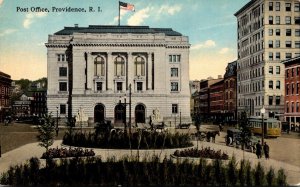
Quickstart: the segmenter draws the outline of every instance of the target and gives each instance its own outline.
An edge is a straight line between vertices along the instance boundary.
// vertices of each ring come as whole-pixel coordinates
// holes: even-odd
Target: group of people
[[[256,154],[258,159],[260,159],[262,156],[262,150],[264,154],[266,159],[269,159],[269,146],[266,141],[265,143],[264,141],[264,145],[262,146],[259,140],[258,143],[256,145]]]

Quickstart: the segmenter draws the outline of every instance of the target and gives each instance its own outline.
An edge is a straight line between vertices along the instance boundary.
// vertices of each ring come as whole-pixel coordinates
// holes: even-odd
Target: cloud
[[[7,29],[1,32],[0,33],[0,37],[11,34],[17,31],[16,29]],[[0,1],[1,1],[2,0],[0,0]]]
[[[25,20],[24,20],[23,24],[24,28],[28,29],[33,22],[34,22],[36,18],[41,18],[46,16],[48,14],[45,12],[40,12],[38,13],[30,13],[26,14]]]
[[[158,10],[158,14],[163,14],[163,13],[171,15],[173,15],[177,12],[181,11],[181,8],[183,8],[179,5],[170,6],[168,5],[164,5]]]
[[[209,48],[217,46],[216,45],[215,41],[211,40],[206,40],[205,42],[193,45],[192,44],[191,50],[196,50],[202,48]]]
[[[149,13],[152,8],[149,7],[145,7],[147,8],[141,9],[141,10],[137,12],[132,16],[128,19],[128,25],[141,25],[144,21],[146,19],[149,17]]]
[[[198,29],[199,31],[213,29],[225,26],[234,25],[237,23],[235,22],[228,22],[226,23],[216,24],[211,26],[201,27]]]
[[[0,8],[2,4],[3,4],[4,0],[0,0]]]
[[[228,48],[222,48],[219,52],[220,54],[224,54],[228,53],[230,49]]]

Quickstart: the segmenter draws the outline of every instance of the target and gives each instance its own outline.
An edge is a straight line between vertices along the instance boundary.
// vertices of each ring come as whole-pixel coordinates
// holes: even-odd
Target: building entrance
[[[124,124],[124,122],[126,118],[126,113],[125,108],[123,104],[118,104],[117,106],[116,104],[115,111],[115,124]]]
[[[136,106],[135,109],[135,115],[136,123],[145,123],[145,109],[144,105],[140,104]]]
[[[104,113],[104,105],[100,104],[97,104],[94,109],[94,121],[95,123],[98,122],[104,121],[105,116]]]

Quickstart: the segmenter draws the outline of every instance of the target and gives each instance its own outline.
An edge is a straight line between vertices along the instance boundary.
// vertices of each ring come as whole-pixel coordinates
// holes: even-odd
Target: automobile
[[[243,133],[241,130],[233,128],[227,130],[227,134],[225,137],[225,141],[227,146],[231,146],[229,145],[236,146],[241,146],[243,150],[244,149],[247,149],[254,153],[255,150],[255,145],[258,143],[259,139],[251,134],[246,134],[245,137],[244,142],[245,142],[243,147],[242,143],[243,145]]]
[[[231,128],[227,130],[227,135],[225,137],[225,141],[227,146],[230,145],[240,145],[241,141],[241,135],[242,131],[238,129],[232,128]]]

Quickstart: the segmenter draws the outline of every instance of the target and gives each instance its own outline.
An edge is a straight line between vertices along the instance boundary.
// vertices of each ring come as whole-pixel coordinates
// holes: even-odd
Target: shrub
[[[91,149],[74,148],[73,149],[71,148],[68,149],[64,148],[51,148],[44,152],[41,158],[44,159],[60,158],[73,157],[93,156],[95,155],[94,151]]]
[[[189,134],[181,134],[177,133],[173,134],[169,133],[162,133],[142,131],[143,132],[135,132],[130,135],[124,134],[124,132],[120,132],[110,131],[112,132],[101,133],[95,134],[97,133],[87,133],[89,134],[79,132],[75,133],[65,133],[63,140],[63,144],[72,146],[83,147],[104,148],[127,149],[131,148],[134,149],[152,149],[173,148],[179,148],[188,147],[193,145],[190,138]]]
[[[277,181],[277,185],[280,186],[287,186],[286,177],[285,173],[283,169],[279,169],[278,172]]]
[[[199,150],[195,148],[186,149],[182,150],[181,151],[177,150],[174,152],[174,156],[181,157],[195,157],[215,159],[227,160],[229,158],[227,154],[223,152],[222,154],[221,150],[217,151],[215,151],[209,147],[205,147],[204,149],[203,146],[201,150]]]

